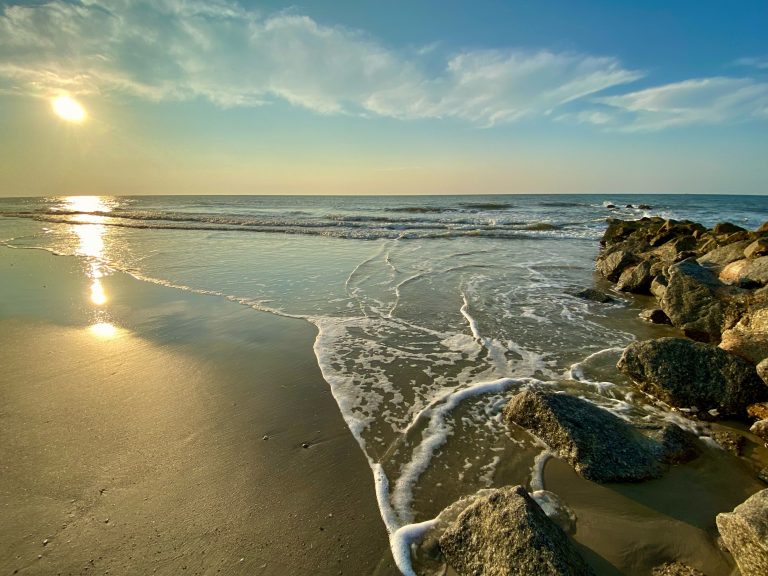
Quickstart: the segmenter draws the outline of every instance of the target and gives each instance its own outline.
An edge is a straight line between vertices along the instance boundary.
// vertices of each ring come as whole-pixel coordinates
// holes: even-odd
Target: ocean
[[[499,414],[509,396],[527,386],[545,386],[583,396],[631,421],[679,418],[638,395],[614,367],[623,347],[633,340],[661,335],[667,329],[647,325],[636,316],[652,300],[613,293],[615,304],[600,304],[579,299],[574,292],[595,286],[611,291],[594,273],[594,261],[607,219],[651,216],[698,221],[709,226],[726,220],[752,230],[768,219],[767,196],[631,195],[406,196],[402,197],[220,196],[0,198],[0,242],[8,247],[44,250],[80,258],[90,280],[93,325],[113,326],[102,279],[119,270],[145,281],[227,299],[267,313],[302,319],[318,328],[313,352],[347,426],[370,464],[382,519],[391,535],[392,551],[400,570],[407,574],[413,561],[430,564],[409,544],[449,516],[452,504],[485,488],[519,483],[535,487],[541,483],[542,445],[509,431]]]

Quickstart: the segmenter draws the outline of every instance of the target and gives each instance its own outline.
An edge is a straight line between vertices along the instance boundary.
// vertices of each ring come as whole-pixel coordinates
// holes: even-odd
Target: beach
[[[622,291],[594,270],[609,218],[694,218],[711,226],[725,218],[753,230],[768,218],[768,200],[759,197],[746,212],[740,198],[643,195],[609,200],[595,195],[490,197],[68,197],[5,199],[0,204],[2,419],[0,495],[3,513],[1,568],[11,573],[107,573],[440,575],[452,573],[438,540],[460,511],[488,491],[516,485],[557,495],[575,519],[568,534],[590,570],[601,576],[645,576],[665,562],[681,561],[712,576],[732,576],[736,565],[719,544],[715,519],[763,488],[757,473],[768,465],[768,451],[739,419],[697,423],[644,393],[616,366],[625,349],[634,342],[684,335],[678,327],[647,322],[639,314],[656,305],[653,296]],[[581,475],[533,430],[508,420],[503,413],[512,398],[534,392],[565,393],[638,430],[659,430],[670,424],[698,437],[695,459],[659,465],[641,481],[596,483]],[[714,440],[722,432],[744,438],[737,457]],[[611,435],[604,433],[593,445],[610,445]]]
[[[0,445],[0,538],[3,542],[0,564],[3,573],[38,574],[394,574],[386,533],[379,517],[370,470],[340,415],[312,355],[313,327],[301,322],[265,314],[231,302],[145,283],[118,272],[103,281],[113,315],[110,329],[94,322],[89,281],[79,260],[38,251],[0,249],[3,280],[0,290],[0,363],[2,367]]]

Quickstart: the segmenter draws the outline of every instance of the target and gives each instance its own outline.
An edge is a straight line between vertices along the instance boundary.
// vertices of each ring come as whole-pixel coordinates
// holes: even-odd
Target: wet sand
[[[26,574],[396,574],[376,502],[370,469],[342,419],[311,353],[315,329],[304,322],[270,316],[222,299],[149,284],[116,272],[101,279],[107,302],[97,306],[90,301],[91,285],[84,261],[36,251],[0,249],[0,483],[0,572]]]

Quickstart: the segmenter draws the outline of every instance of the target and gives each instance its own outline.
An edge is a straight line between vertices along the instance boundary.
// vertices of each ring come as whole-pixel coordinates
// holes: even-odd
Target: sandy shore
[[[0,248],[0,367],[0,572],[27,574],[395,574],[368,466],[342,419],[311,353],[315,330],[307,324],[262,313],[216,298],[148,284],[118,273],[100,279],[107,301],[99,306],[92,302],[92,287],[84,262],[36,251]]]

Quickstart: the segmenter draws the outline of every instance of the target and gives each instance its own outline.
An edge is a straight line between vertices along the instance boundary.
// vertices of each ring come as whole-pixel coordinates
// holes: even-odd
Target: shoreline
[[[83,260],[3,247],[0,262],[9,280],[0,289],[10,306],[1,307],[3,380],[2,461],[6,463],[0,482],[0,506],[7,520],[0,527],[6,545],[0,563],[9,573],[89,572],[178,574],[186,565],[185,573],[300,574],[376,573],[396,574],[376,504],[370,470],[337,409],[311,351],[315,333],[309,324],[261,313],[235,303],[149,284],[116,272],[101,279],[114,332],[93,332],[96,322]]]

